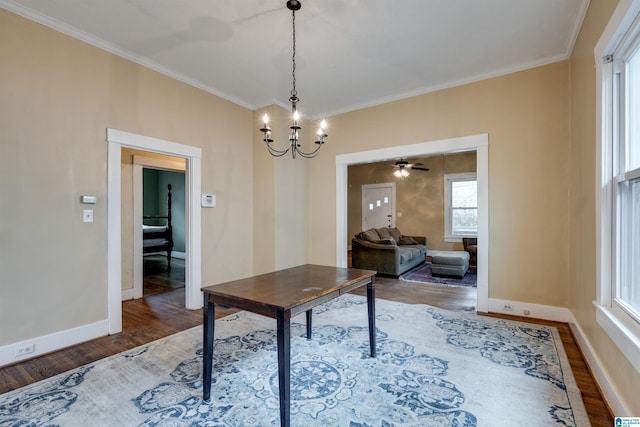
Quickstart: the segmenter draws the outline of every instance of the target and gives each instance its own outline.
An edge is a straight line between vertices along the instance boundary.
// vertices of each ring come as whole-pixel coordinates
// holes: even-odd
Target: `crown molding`
[[[209,93],[243,107],[252,110],[256,108],[247,103],[210,86],[164,67],[149,59],[138,55],[92,35],[84,31],[38,12],[9,0],[0,0],[0,7],[27,19],[84,42],[164,75]]]

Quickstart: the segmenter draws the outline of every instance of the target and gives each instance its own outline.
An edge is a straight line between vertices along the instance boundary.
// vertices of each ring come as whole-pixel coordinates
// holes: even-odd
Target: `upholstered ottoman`
[[[433,276],[454,276],[462,278],[466,273],[468,269],[470,256],[468,252],[460,251],[438,251],[436,254],[432,255],[431,261],[432,261],[431,269]]]

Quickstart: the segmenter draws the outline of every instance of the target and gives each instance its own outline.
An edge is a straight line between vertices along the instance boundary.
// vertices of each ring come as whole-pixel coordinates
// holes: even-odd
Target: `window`
[[[615,191],[617,202],[615,206],[618,225],[615,235],[618,250],[617,267],[618,276],[614,298],[616,304],[640,323],[640,216],[640,41],[636,40],[631,45],[630,53],[622,52],[619,59],[614,56],[614,77],[617,89],[614,94],[614,102],[621,106],[614,114],[616,121],[616,136],[613,142],[617,149],[614,153],[615,163],[614,172],[617,183]]]
[[[460,173],[458,174],[446,174],[444,177],[445,189],[445,241],[450,242],[460,242],[462,237],[477,237],[477,182],[476,173]]]
[[[598,91],[601,95],[599,110],[600,144],[599,184],[597,190],[599,199],[598,234],[598,285],[599,295],[596,315],[598,322],[636,368],[640,370],[640,1],[635,1],[621,6],[629,8],[622,14],[615,13],[595,50],[598,67]]]

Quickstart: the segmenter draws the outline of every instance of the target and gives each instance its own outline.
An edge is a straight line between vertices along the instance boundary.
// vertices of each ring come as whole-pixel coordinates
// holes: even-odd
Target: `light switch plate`
[[[83,210],[83,222],[89,223],[93,222],[93,210]]]
[[[214,194],[202,194],[201,197],[201,206],[203,207],[212,208],[216,206],[216,195]]]

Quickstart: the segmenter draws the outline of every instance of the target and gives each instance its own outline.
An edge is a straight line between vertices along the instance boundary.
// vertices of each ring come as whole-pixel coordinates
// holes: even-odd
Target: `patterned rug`
[[[377,358],[368,357],[367,298],[345,295],[314,309],[314,329],[311,341],[305,338],[304,314],[296,318],[292,324],[291,399],[292,426],[390,427],[395,426],[586,426],[589,422],[556,329],[462,313],[454,313],[424,305],[411,305],[377,299]],[[229,427],[279,426],[275,321],[258,315],[241,312],[216,321],[212,399],[210,403],[202,401],[202,329],[198,327],[71,371],[0,396],[0,426],[44,425],[49,426],[196,426]]]
[[[407,272],[400,276],[400,280],[411,282],[425,283],[440,284],[449,286],[466,287],[477,287],[477,270],[476,266],[470,266],[467,272],[463,278],[449,277],[437,277],[432,275],[430,262],[425,262],[425,263]]]

